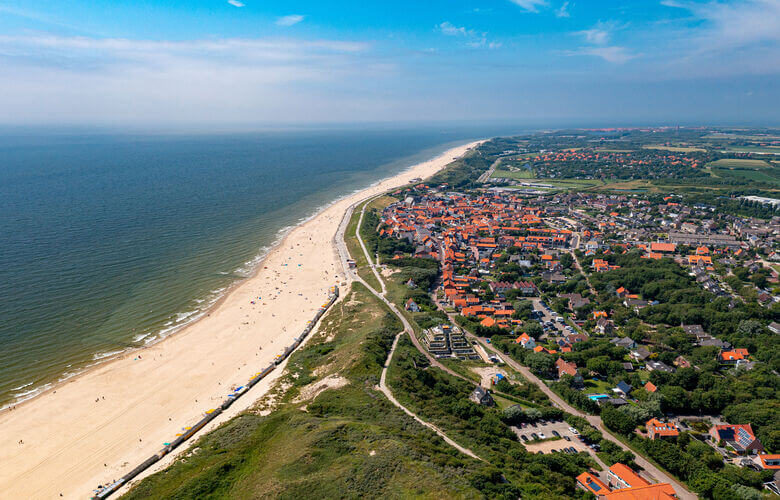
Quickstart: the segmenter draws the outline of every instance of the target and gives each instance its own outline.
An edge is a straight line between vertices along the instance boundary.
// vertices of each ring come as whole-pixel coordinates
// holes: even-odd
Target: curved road
[[[404,333],[408,334],[417,348],[427,356],[432,366],[436,366],[455,376],[466,379],[453,372],[434,360],[419,345],[411,325],[403,314],[390,302],[384,296],[384,283],[374,267],[359,233],[360,223],[356,229],[356,235],[373,270],[383,289],[382,293],[377,292],[348,266],[349,253],[346,246],[345,239],[346,228],[354,210],[354,204],[346,210],[345,215],[334,237],[334,243],[342,264],[346,276],[361,283],[379,299],[385,303],[402,322],[404,329],[396,335],[382,370],[379,388],[392,404],[399,408],[422,425],[432,430],[446,442],[460,452],[478,460],[483,460],[471,450],[461,446],[450,438],[436,426],[423,420],[404,406],[395,398],[386,382],[386,375],[399,340]],[[361,214],[361,224],[363,211]]]

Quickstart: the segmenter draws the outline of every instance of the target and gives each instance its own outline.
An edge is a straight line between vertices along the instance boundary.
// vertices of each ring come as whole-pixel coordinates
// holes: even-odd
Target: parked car
[[[539,437],[540,439],[544,439],[546,438],[544,433],[539,433]]]
[[[560,437],[560,435],[557,431],[553,430],[552,432],[553,436],[558,437]]]
[[[526,442],[528,441],[528,437],[525,435],[521,435],[521,439]]]
[[[578,431],[574,428],[573,427],[569,427],[568,429],[572,434],[577,435],[578,435]]]
[[[568,436],[563,436],[566,441],[571,441],[570,437]]]
[[[531,433],[531,437],[535,440],[538,439],[538,435],[535,433]]]

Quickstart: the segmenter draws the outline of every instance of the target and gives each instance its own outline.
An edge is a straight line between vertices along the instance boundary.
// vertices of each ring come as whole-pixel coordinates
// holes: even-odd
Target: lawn
[[[584,383],[584,392],[587,394],[611,394],[612,385],[605,381],[586,380]]]

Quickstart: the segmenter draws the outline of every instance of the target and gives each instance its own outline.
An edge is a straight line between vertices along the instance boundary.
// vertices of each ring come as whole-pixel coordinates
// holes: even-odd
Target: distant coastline
[[[329,205],[362,189],[356,186],[351,191],[338,193],[338,188],[328,190],[336,192],[334,197],[314,200],[314,208],[298,207],[290,213],[304,212],[294,220],[286,221],[279,229],[271,229],[273,236],[265,237],[266,243],[260,245],[251,257],[232,267],[223,267],[223,271],[213,271],[217,276],[212,280],[216,286],[206,287],[192,294],[185,290],[178,292],[188,303],[182,303],[177,312],[171,312],[168,318],[154,322],[136,331],[125,333],[126,340],[120,337],[104,346],[90,347],[91,341],[62,349],[49,348],[58,352],[54,359],[67,359],[68,361],[56,366],[39,366],[25,375],[9,380],[3,385],[4,375],[0,369],[0,412],[7,408],[30,400],[68,381],[105,362],[153,345],[199,320],[209,313],[230,291],[256,272],[261,263],[274,248],[279,245],[290,231],[314,217]],[[405,168],[426,156],[431,156],[451,146],[451,142],[428,148],[385,164],[370,171],[360,172],[361,176],[380,174],[383,178],[395,174],[394,170],[401,166]],[[46,359],[45,354],[38,354],[21,344],[14,351],[12,343],[13,359],[19,361],[28,356],[42,361]],[[108,331],[95,339],[101,343],[106,344]],[[125,319],[118,326],[125,328],[128,323]],[[6,374],[14,368],[6,363]],[[41,337],[39,342],[48,342],[48,337]],[[139,303],[135,308],[140,309],[145,304]],[[0,330],[0,344],[4,341]],[[101,331],[110,328],[100,326]],[[80,349],[69,355],[74,348]],[[274,223],[269,220],[265,225]],[[354,179],[349,182],[354,186]],[[32,343],[32,338],[25,343]],[[34,349],[40,348],[40,343]]]
[[[92,486],[121,476],[129,464],[152,452],[163,442],[169,441],[183,426],[190,425],[231,387],[242,385],[252,369],[268,363],[304,324],[309,313],[319,306],[329,287],[344,278],[332,239],[346,209],[356,201],[408,182],[412,178],[429,176],[467,149],[461,146],[349,195],[340,197],[289,231],[257,267],[257,273],[233,287],[211,307],[208,314],[163,341],[140,350],[118,355],[89,369],[39,396],[0,414],[0,461],[15,465],[0,471],[0,489],[23,498],[42,498],[64,493],[68,496],[81,496]],[[273,377],[258,384],[236,412],[249,405],[270,387]]]

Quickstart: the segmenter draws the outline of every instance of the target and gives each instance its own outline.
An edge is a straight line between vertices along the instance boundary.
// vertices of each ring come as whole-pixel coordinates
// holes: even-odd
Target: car
[[[521,435],[521,439],[526,442],[528,441],[528,437],[525,435]]]
[[[569,427],[568,429],[572,434],[577,435],[578,435],[578,431],[574,428],[573,427]]]
[[[539,433],[539,438],[541,439],[545,439],[545,434],[543,433]]]
[[[571,441],[570,437],[568,436],[563,436],[563,438],[567,441]]]
[[[531,433],[531,437],[535,440],[538,439],[538,435],[535,433]]]
[[[560,435],[557,431],[553,430],[552,433],[552,435],[556,437],[560,437]]]

